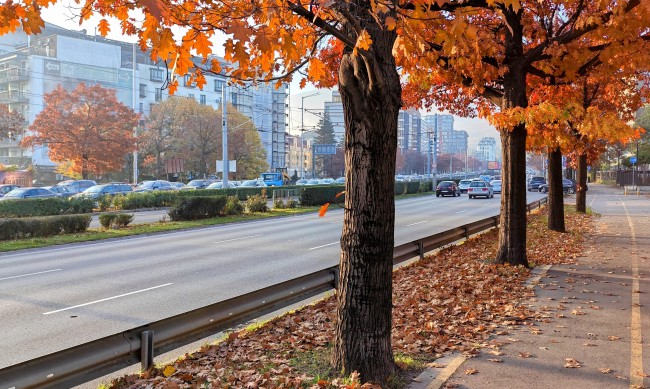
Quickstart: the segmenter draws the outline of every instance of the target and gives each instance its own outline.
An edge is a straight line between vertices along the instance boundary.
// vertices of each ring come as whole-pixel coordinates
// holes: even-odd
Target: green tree
[[[317,123],[316,135],[314,140],[316,144],[337,144],[333,125],[329,117],[329,113],[325,113],[322,119]],[[315,161],[315,167],[316,175],[322,177],[332,177],[336,174],[333,171],[332,163],[333,155],[318,155],[314,157]]]
[[[229,106],[227,115],[228,121],[228,151],[230,160],[237,160],[236,178],[250,179],[259,177],[261,173],[269,169],[266,152],[261,141],[258,130],[250,119],[233,108]],[[219,148],[221,151],[221,137],[219,137]],[[219,124],[219,131],[221,131],[221,124]]]
[[[166,156],[168,158],[177,152],[179,145],[177,141],[181,131],[178,121],[182,105],[188,100],[177,97],[171,97],[153,106],[147,119],[142,133],[139,140],[140,150],[145,156],[145,161],[153,160],[154,167],[152,175],[159,179],[166,178],[166,172],[164,162]]]
[[[650,131],[650,105],[648,105],[638,111],[635,120],[635,124],[647,131]]]

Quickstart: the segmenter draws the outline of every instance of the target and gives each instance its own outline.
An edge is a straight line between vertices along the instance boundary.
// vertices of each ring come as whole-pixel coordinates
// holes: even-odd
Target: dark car
[[[468,188],[468,194],[469,200],[476,197],[481,196],[488,198],[494,197],[494,193],[493,188],[490,184],[491,183],[480,180],[476,180],[471,182]]]
[[[204,189],[208,187],[210,185],[216,181],[209,179],[195,179],[193,180],[192,180],[187,184],[180,189],[183,190],[189,190]]]
[[[453,197],[460,196],[461,192],[459,188],[456,183],[457,182],[451,181],[441,181],[436,188],[436,197],[444,196],[446,195],[450,195]]]
[[[6,194],[11,191],[20,187],[19,185],[11,184],[2,184],[4,185],[0,185],[0,197],[4,196]]]
[[[125,195],[132,192],[133,190],[131,186],[127,184],[121,183],[108,183],[110,184],[97,185],[89,188],[80,193],[72,196],[78,198],[86,198],[97,199],[102,196],[106,196]]]
[[[573,194],[576,192],[576,185],[574,181],[569,179],[563,179],[562,181],[563,191],[564,193]],[[549,186],[547,183],[543,184],[538,187],[538,191],[541,193],[547,193],[549,190]]]
[[[45,198],[56,197],[60,197],[59,195],[52,192],[44,188],[30,187],[24,188],[18,188],[11,191],[2,197],[0,197],[0,201],[8,200],[23,199]]]
[[[67,188],[70,193],[74,194],[79,193],[93,186],[98,184],[93,180],[67,180],[58,183],[54,186],[63,186]]]
[[[530,191],[537,191],[539,190],[539,186],[547,183],[545,178],[543,177],[533,177],[528,181],[527,186],[527,190]]]
[[[177,190],[180,189],[172,185],[169,181],[163,180],[158,180],[154,181],[144,181],[137,185],[134,190],[136,192],[146,192],[158,190]]]

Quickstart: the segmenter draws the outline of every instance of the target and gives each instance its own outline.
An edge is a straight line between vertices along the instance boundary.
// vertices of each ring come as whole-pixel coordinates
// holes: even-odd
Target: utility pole
[[[134,112],[138,112],[136,110],[136,45],[134,42],[132,45],[132,101],[132,107]],[[133,184],[137,186],[138,180],[138,162],[137,139],[137,124],[133,129],[134,135],[136,138],[136,147],[133,153]]]
[[[230,186],[228,184],[229,166],[228,148],[227,119],[227,108],[226,97],[227,95],[226,90],[227,86],[224,82],[222,89],[222,147],[223,163],[222,188],[226,189]]]
[[[435,189],[437,185],[437,141],[438,119],[438,114],[434,114],[434,128],[433,149],[433,163],[434,167],[433,176],[433,189]]]
[[[310,97],[315,96],[320,94],[320,92],[317,92],[301,97],[301,125],[300,132],[301,130],[300,143],[300,179],[304,178],[304,131],[305,133],[304,124],[304,99]]]

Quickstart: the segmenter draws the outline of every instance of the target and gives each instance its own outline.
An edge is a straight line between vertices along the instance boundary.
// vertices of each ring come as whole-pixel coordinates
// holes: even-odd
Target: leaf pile
[[[394,273],[393,340],[394,352],[424,360],[432,360],[451,350],[475,354],[489,336],[513,325],[529,325],[533,318],[545,314],[530,311],[526,305],[518,303],[534,294],[523,285],[529,274],[527,269],[485,263],[496,254],[497,231],[493,230],[457,246],[450,247],[411,265],[403,267]],[[358,382],[358,376],[341,377],[332,372],[327,362],[333,340],[336,304],[335,297],[330,297],[299,310],[274,319],[253,331],[244,330],[232,333],[221,342],[203,347],[195,353],[187,354],[170,365],[152,369],[142,374],[122,377],[111,382],[111,388],[162,388],[167,389],[204,387],[237,388],[283,388],[298,387],[321,388],[348,388],[371,387]],[[581,235],[589,228],[590,216],[567,212],[567,226],[571,233],[559,234],[547,231],[545,213],[529,216],[529,260],[538,264],[555,263],[574,258],[579,254]],[[314,366],[307,367],[303,360],[312,361]]]

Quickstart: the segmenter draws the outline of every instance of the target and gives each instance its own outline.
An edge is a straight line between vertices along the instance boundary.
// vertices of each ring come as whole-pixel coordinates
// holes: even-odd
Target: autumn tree
[[[644,129],[647,131],[650,131],[650,105],[647,105],[637,112],[635,119],[635,124]]]
[[[217,152],[220,148],[221,141],[220,122],[220,116],[215,109],[210,106],[199,104],[196,100],[189,98],[174,98],[179,100],[179,106],[174,119],[174,125],[179,131],[176,135],[175,143],[177,144],[178,156],[182,156],[185,161],[186,168],[193,172],[195,177],[206,177],[209,171],[215,172],[215,162],[217,158]]]
[[[145,121],[145,125],[138,141],[140,150],[143,155],[152,157],[154,161],[154,176],[159,179],[166,178],[166,173],[164,161],[165,156],[170,157],[169,153],[174,154],[179,146],[179,142],[182,132],[178,122],[179,115],[181,110],[180,106],[189,100],[182,98],[172,97],[154,105],[148,117]]]
[[[83,179],[88,179],[90,173],[98,174],[122,169],[125,155],[135,150],[135,140],[132,128],[137,124],[138,116],[133,110],[118,101],[114,90],[104,88],[99,85],[88,85],[81,83],[71,92],[60,86],[44,96],[45,107],[38,115],[29,128],[30,134],[24,137],[21,143],[24,146],[47,145],[49,149],[49,156],[52,161],[60,163],[72,162],[72,171],[82,174]]]
[[[228,147],[229,159],[237,162],[236,177],[246,179],[251,179],[259,177],[261,173],[268,170],[267,156],[258,131],[251,119],[236,110],[232,107],[228,107]],[[221,151],[221,135],[219,135],[218,144]],[[219,118],[219,134],[221,134],[221,120]],[[221,153],[219,153],[219,159],[221,159]]]
[[[462,115],[478,114],[486,117],[500,130],[503,154],[501,210],[497,262],[528,266],[526,251],[526,228],[525,150],[528,132],[523,117],[529,104],[531,80],[561,78],[566,82],[571,82],[592,72],[603,64],[611,63],[643,69],[647,67],[647,21],[650,15],[648,2],[633,0],[621,2],[599,1],[541,1],[494,0],[490,1],[446,1],[423,7],[410,3],[406,8],[419,17],[406,20],[397,27],[412,33],[400,35],[399,58],[409,76],[406,98],[411,105],[437,106]]]
[[[0,104],[0,138],[6,138],[15,139],[18,135],[22,134],[22,128],[25,121],[24,117],[19,112],[15,110],[11,110],[8,106],[4,104]]]

